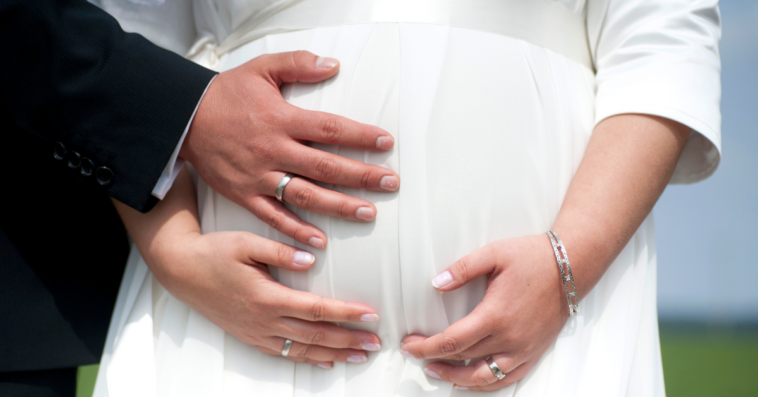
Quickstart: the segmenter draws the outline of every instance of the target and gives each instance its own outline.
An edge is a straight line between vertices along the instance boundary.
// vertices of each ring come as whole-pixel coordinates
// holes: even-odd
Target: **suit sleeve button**
[[[95,168],[94,164],[91,160],[87,158],[83,158],[81,162],[81,166],[80,171],[83,176],[91,176],[93,173]]]
[[[113,172],[110,168],[103,166],[96,169],[95,175],[97,183],[104,186],[109,185],[112,181],[114,176]]]
[[[56,142],[54,146],[54,158],[57,160],[63,160],[67,154],[67,150],[64,144],[60,142]]]
[[[81,156],[78,152],[72,150],[72,151],[68,152],[67,159],[68,157],[68,164],[69,168],[74,169],[76,169],[80,167],[81,163]]]

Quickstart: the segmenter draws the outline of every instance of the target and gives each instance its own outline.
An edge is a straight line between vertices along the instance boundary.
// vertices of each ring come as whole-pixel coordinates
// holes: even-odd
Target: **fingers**
[[[281,315],[308,321],[318,322],[322,321],[333,322],[371,322],[376,321],[380,318],[373,309],[365,305],[357,303],[349,303],[319,296],[312,293],[288,289],[287,292],[288,299],[281,308]]]
[[[329,144],[348,146],[371,151],[383,151],[391,149],[394,145],[394,138],[389,133],[378,127],[357,122],[348,118],[324,112],[310,111],[298,109],[294,111],[288,127],[289,134],[292,138]]]
[[[300,152],[295,156],[287,156],[281,160],[281,167],[294,173],[317,181],[380,191],[396,191],[399,187],[399,176],[394,172],[386,168],[375,165],[371,165],[312,148],[303,146],[295,142],[290,142],[293,146],[292,152]]]
[[[314,212],[350,220],[366,222],[371,221],[375,218],[377,211],[373,203],[353,197],[331,190],[323,188],[303,178],[296,177],[289,182],[283,192],[283,200],[303,209]]]
[[[456,366],[441,362],[435,362],[428,364],[425,370],[428,376],[454,383],[460,388],[464,387],[472,390],[497,385],[497,388],[493,389],[488,388],[487,390],[496,390],[511,384],[521,378],[516,379],[518,374],[513,372],[516,365],[515,361],[502,354],[498,354],[491,356],[499,367],[507,376],[501,380],[498,380],[484,359],[478,360],[475,364],[468,366]]]
[[[276,85],[298,81],[302,82],[311,83],[322,81],[332,76],[338,72],[339,68],[339,63],[337,59],[325,57],[319,57],[307,51],[296,51],[292,52],[287,52],[263,55],[258,57],[251,61],[251,65],[257,69],[264,75],[270,77]]]
[[[341,349],[353,349],[357,351],[379,351],[381,348],[381,342],[377,336],[369,332],[354,330],[350,330],[330,324],[309,322],[298,319],[283,319],[282,324],[283,328],[280,331],[280,336],[306,344]]]
[[[285,357],[291,361],[298,362],[303,362],[318,366],[323,369],[333,369],[333,362],[329,361],[317,361],[306,358],[292,357]],[[281,352],[276,351],[264,346],[254,346],[258,349],[265,354],[272,356],[281,356]]]
[[[441,333],[419,341],[418,336],[405,338],[401,354],[407,357],[411,356],[415,358],[430,359],[445,357],[447,359],[461,360],[465,358],[461,354],[461,353],[484,338],[488,336],[488,327],[480,318],[476,310],[463,319],[453,324]]]
[[[273,197],[259,195],[249,199],[245,204],[245,208],[274,229],[292,238],[301,243],[320,249],[325,247],[327,239],[325,234],[311,224],[303,221],[295,214],[284,206]]]
[[[432,284],[437,290],[446,291],[457,289],[472,280],[493,271],[497,262],[497,259],[494,250],[491,245],[488,245],[460,259],[444,271],[439,274],[432,280]]]
[[[252,264],[257,263],[262,263],[279,267],[289,270],[300,271],[310,268],[315,262],[315,256],[307,251],[300,250],[288,245],[267,239],[251,233],[242,232],[239,235],[241,239],[240,244],[238,244],[240,257],[243,257],[243,262]]]
[[[355,363],[364,363],[368,361],[367,353],[365,351],[349,349],[338,349],[315,345],[306,344],[299,342],[293,340],[287,358],[298,359],[307,359],[319,362],[324,362],[337,361]],[[284,344],[284,339],[276,337],[277,341],[275,343],[283,348]]]

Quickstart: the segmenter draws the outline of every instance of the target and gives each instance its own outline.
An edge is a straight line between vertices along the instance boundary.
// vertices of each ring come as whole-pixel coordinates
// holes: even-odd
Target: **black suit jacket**
[[[0,285],[0,372],[67,367],[97,362],[100,357],[109,320],[128,251],[126,234],[107,196],[145,212],[157,202],[151,193],[214,73],[155,45],[138,35],[123,32],[117,22],[105,12],[83,0],[0,0],[0,35],[5,38],[0,70],[3,81],[0,91]]]

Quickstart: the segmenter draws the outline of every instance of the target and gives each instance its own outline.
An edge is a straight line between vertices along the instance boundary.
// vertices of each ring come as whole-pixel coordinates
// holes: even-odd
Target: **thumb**
[[[432,280],[432,284],[437,290],[444,291],[449,291],[454,290],[481,276],[489,273],[494,270],[496,263],[496,259],[492,245],[488,245],[460,259],[439,274]]]
[[[266,55],[256,58],[263,67],[263,71],[271,77],[277,84],[297,82],[313,83],[322,81],[332,76],[338,72],[339,68],[339,62],[336,58],[320,57],[307,51],[293,51]]]

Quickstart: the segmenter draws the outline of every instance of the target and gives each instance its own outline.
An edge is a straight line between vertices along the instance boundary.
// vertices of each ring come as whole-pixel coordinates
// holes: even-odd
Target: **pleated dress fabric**
[[[211,65],[222,72],[263,54],[302,49],[341,60],[339,75],[319,84],[290,84],[281,89],[286,100],[300,108],[329,112],[383,128],[396,138],[394,150],[379,153],[314,143],[318,149],[397,171],[403,180],[399,193],[382,193],[330,185],[325,186],[375,203],[379,215],[370,223],[351,222],[290,207],[299,216],[324,231],[330,240],[326,249],[318,250],[295,243],[198,180],[197,190],[203,233],[240,229],[315,252],[317,264],[307,272],[290,272],[272,267],[273,276],[287,286],[344,301],[365,303],[378,311],[380,322],[339,325],[376,333],[382,341],[382,351],[368,353],[368,364],[336,363],[331,371],[266,355],[236,339],[169,294],[152,275],[136,250],[132,252],[116,307],[94,396],[198,396],[292,396],[297,397],[414,396],[664,396],[657,323],[655,239],[652,216],[648,217],[594,289],[582,301],[580,314],[569,320],[555,342],[524,379],[499,391],[486,393],[452,389],[452,384],[427,377],[422,371],[426,361],[403,358],[400,353],[400,339],[411,333],[434,335],[468,314],[482,299],[486,283],[483,277],[456,291],[443,294],[434,290],[429,280],[456,260],[497,239],[543,233],[551,228],[595,126],[595,74],[589,67],[552,50],[512,37],[450,26],[388,22],[323,27],[268,35],[230,50]]]

